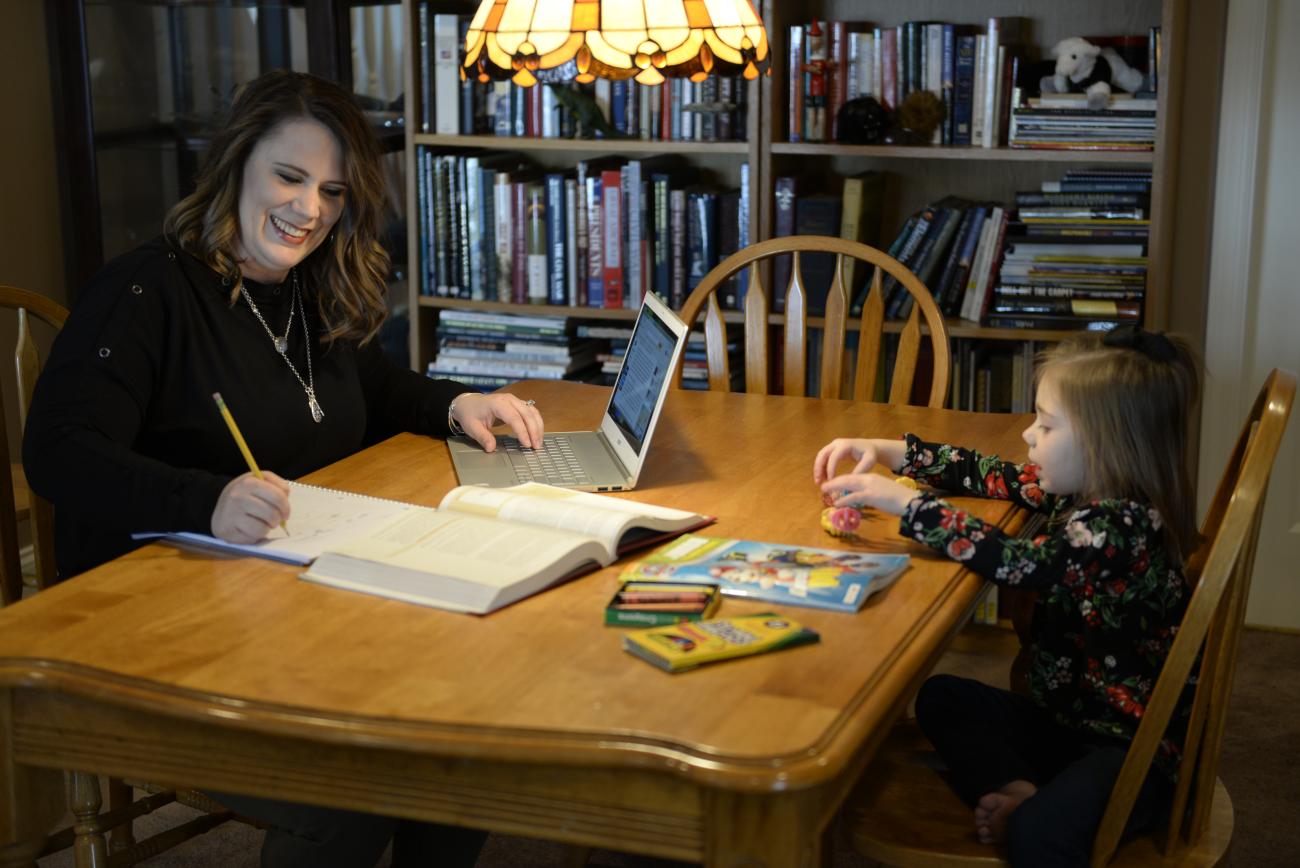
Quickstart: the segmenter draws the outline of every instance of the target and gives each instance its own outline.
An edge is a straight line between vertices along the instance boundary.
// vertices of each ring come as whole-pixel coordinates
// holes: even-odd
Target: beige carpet
[[[1250,630],[1244,632],[1220,772],[1234,802],[1236,817],[1234,841],[1226,864],[1240,868],[1300,865],[1300,738],[1300,636]],[[260,832],[241,824],[231,823],[142,864],[155,868],[257,868]],[[478,868],[559,868],[570,865],[566,849],[540,841],[492,835],[480,857]],[[941,670],[1005,684],[1006,663],[990,654],[979,637],[962,643],[941,662]],[[684,864],[596,850],[589,862],[590,868],[667,868]],[[183,821],[193,813],[175,806],[137,823],[139,835]],[[855,854],[840,839],[832,864],[837,868],[865,868],[873,864]],[[40,860],[40,868],[72,868],[71,854],[67,851]],[[1003,645],[1010,633],[996,639]]]

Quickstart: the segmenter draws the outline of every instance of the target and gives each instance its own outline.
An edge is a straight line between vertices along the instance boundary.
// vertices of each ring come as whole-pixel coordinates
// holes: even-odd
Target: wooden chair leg
[[[74,816],[73,830],[75,834],[74,859],[76,868],[109,868],[108,850],[99,815],[102,804],[102,798],[99,779],[96,775],[75,771],[70,773],[69,786],[69,807]]]
[[[107,786],[108,800],[108,807],[110,812],[129,806],[134,799],[134,791],[132,786],[119,778],[109,778]],[[116,853],[126,850],[135,845],[136,841],[132,821],[128,820],[109,830],[109,848],[111,853]]]

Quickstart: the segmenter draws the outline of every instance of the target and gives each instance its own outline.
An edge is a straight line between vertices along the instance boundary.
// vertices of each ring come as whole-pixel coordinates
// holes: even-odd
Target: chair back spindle
[[[910,313],[900,330],[897,354],[887,396],[889,403],[909,403],[924,339],[928,332],[934,362],[927,405],[940,408],[946,403],[950,373],[950,353],[946,323],[926,288],[912,272],[886,253],[857,242],[821,236],[793,236],[767,240],[732,255],[708,273],[682,306],[682,318],[692,326],[702,316],[710,389],[730,389],[730,370],[726,347],[726,318],[716,299],[716,291],[741,269],[749,271],[748,289],[743,302],[745,391],[755,394],[769,394],[769,300],[758,263],[788,254],[792,265],[787,286],[774,288],[784,297],[781,374],[783,395],[806,396],[810,288],[803,272],[803,253],[830,253],[835,258],[821,323],[811,325],[822,330],[820,369],[817,386],[820,397],[840,398],[846,373],[845,352],[850,313],[852,276],[860,260],[870,268],[870,283],[858,327],[858,350],[853,372],[853,399],[873,401],[884,343],[885,323],[883,289],[884,274],[890,275],[913,300]]]

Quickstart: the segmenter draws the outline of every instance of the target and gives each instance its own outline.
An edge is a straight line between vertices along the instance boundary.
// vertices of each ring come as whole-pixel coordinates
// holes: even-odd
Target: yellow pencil
[[[260,480],[264,478],[263,474],[256,462],[243,436],[219,392],[214,392],[213,397],[220,412],[249,467],[254,476]],[[288,535],[286,524],[282,521],[279,526]]]

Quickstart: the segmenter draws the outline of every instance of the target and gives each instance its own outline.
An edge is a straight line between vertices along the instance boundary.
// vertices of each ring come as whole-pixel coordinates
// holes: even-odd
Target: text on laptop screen
[[[665,379],[669,374],[676,346],[676,337],[648,306],[642,312],[629,343],[614,389],[608,412],[611,418],[635,452],[639,454]]]

